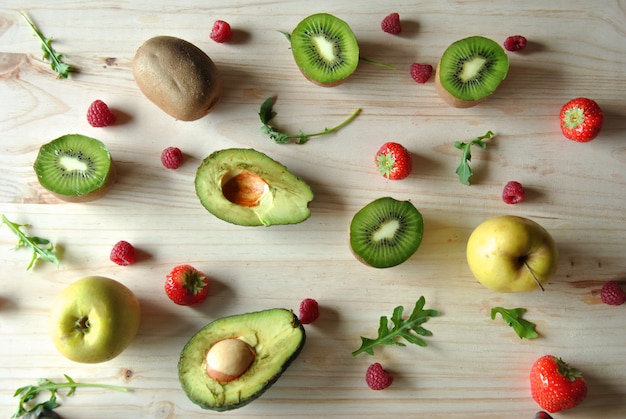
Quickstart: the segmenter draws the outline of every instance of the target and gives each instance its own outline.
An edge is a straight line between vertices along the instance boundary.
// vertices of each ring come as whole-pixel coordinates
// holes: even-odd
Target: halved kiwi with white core
[[[505,78],[508,72],[509,66],[508,56],[502,47],[496,41],[480,36],[473,36],[456,41],[447,48],[440,59],[435,80],[438,93],[446,102],[456,107],[471,107],[491,95]]]
[[[42,186],[60,198],[72,202],[85,202],[97,199],[106,193],[115,180],[115,169],[108,148],[99,140],[79,134],[69,134],[60,137],[42,146],[33,167]]]
[[[325,13],[320,13],[309,16],[300,22],[291,34],[291,47],[294,58],[301,71],[307,79],[319,85],[328,87],[335,86],[345,81],[356,69],[359,62],[359,47],[355,36],[348,24],[344,21],[332,15]]]
[[[424,225],[422,215],[410,201],[399,201],[389,197],[384,197],[371,202],[356,213],[353,218],[350,227],[350,244],[352,251],[359,260],[367,265],[378,268],[387,268],[401,264],[411,257],[418,249],[422,241]]]

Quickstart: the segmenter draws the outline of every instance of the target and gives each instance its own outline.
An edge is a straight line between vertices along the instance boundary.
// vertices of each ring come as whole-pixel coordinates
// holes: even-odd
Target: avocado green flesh
[[[237,225],[252,226],[300,223],[310,217],[309,203],[313,198],[313,190],[302,180],[293,174],[284,166],[262,153],[252,149],[231,148],[217,151],[206,157],[197,170],[195,180],[196,193],[202,204],[207,210],[220,219]],[[233,183],[240,178],[251,179],[250,173],[256,175],[254,189],[258,199],[242,204],[227,195],[225,186]],[[249,190],[240,195],[250,194]],[[230,194],[236,193],[230,190]]]
[[[211,322],[190,339],[183,349],[178,365],[179,379],[183,389],[191,401],[205,409],[220,411],[232,410],[243,406],[256,399],[272,385],[299,354],[306,338],[304,329],[293,312],[280,308],[225,317]],[[206,353],[214,343],[227,338],[239,338],[251,345],[256,353],[256,357],[246,372],[234,381],[221,383],[209,377],[206,371]]]

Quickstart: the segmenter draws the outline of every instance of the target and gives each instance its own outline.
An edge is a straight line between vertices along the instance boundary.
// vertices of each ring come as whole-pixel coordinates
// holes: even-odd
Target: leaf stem
[[[376,65],[390,69],[395,70],[397,69],[397,67],[393,65],[378,61],[370,59],[365,57],[359,56],[359,59],[364,62],[371,64]]]

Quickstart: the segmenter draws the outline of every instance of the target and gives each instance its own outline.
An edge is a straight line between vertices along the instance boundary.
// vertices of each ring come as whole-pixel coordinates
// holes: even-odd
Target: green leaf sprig
[[[497,314],[500,314],[507,324],[512,327],[517,334],[522,339],[534,339],[539,336],[535,329],[535,324],[522,318],[523,313],[525,313],[527,309],[521,308],[508,309],[501,307],[494,307],[491,311],[491,319],[494,320]]]
[[[64,376],[67,382],[55,383],[48,379],[43,378],[39,379],[36,385],[29,385],[18,388],[14,394],[14,397],[20,397],[18,407],[12,417],[19,418],[27,416],[31,416],[35,417],[45,409],[52,410],[60,405],[57,401],[57,392],[61,389],[69,389],[66,397],[73,395],[78,387],[86,387],[107,389],[125,392],[129,392],[129,388],[104,384],[78,383],[64,373]],[[28,403],[32,401],[43,391],[47,391],[51,394],[48,400],[32,405]]]
[[[403,338],[409,343],[424,347],[428,345],[420,336],[432,336],[432,332],[420,326],[431,317],[439,316],[439,312],[431,309],[424,310],[425,303],[425,299],[422,295],[416,303],[411,315],[405,320],[402,318],[404,309],[402,306],[395,307],[391,320],[393,326],[390,330],[387,316],[381,316],[377,339],[372,339],[361,336],[361,347],[351,354],[355,356],[362,352],[372,355],[374,355],[374,347],[381,345],[407,346],[402,342],[396,341],[396,338]]]
[[[491,131],[489,131],[484,135],[476,138],[467,143],[458,141],[454,142],[454,147],[462,151],[461,161],[456,170],[456,172],[461,182],[466,185],[470,185],[470,179],[473,175],[473,172],[470,166],[471,156],[471,149],[472,145],[477,145],[484,149],[486,148],[487,144],[484,140],[492,138],[495,134]]]
[[[41,43],[41,48],[43,52],[43,60],[49,60],[52,70],[56,72],[59,78],[68,78],[69,72],[73,71],[71,66],[63,61],[64,55],[55,51],[51,44],[53,38],[46,38],[32,21],[28,17],[24,12],[19,12],[23,17],[39,39]]]
[[[10,221],[2,213],[1,217],[2,223],[7,225],[12,232],[18,237],[18,242],[15,248],[24,247],[30,247],[33,252],[31,260],[26,270],[30,270],[34,265],[37,259],[41,259],[48,262],[54,263],[58,268],[60,263],[54,245],[47,239],[35,236],[27,236],[21,229],[21,227],[29,227],[29,224],[17,224]]]
[[[272,109],[276,99],[275,97],[268,97],[263,103],[260,109],[259,116],[262,123],[261,132],[268,135],[271,139],[280,144],[284,144],[294,140],[296,144],[304,144],[312,137],[327,135],[337,131],[349,123],[360,113],[361,109],[357,108],[349,117],[340,124],[332,128],[326,128],[322,131],[308,134],[301,131],[297,134],[289,134],[280,131],[271,125],[270,121],[276,116],[276,112]]]

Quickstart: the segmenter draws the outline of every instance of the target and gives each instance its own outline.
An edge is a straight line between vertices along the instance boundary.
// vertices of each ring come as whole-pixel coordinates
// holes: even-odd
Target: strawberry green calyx
[[[557,369],[560,374],[567,379],[572,382],[579,378],[583,378],[583,375],[581,371],[573,367],[572,367],[560,358],[555,357],[555,361],[557,365]]]
[[[393,153],[382,153],[377,156],[376,162],[378,167],[379,172],[384,176],[389,178],[391,172],[394,168],[396,163],[394,157]]]
[[[184,283],[183,287],[191,293],[191,294],[196,295],[200,293],[207,285],[207,277],[200,272],[196,270],[192,270],[184,272]]]
[[[584,108],[579,107],[575,106],[566,110],[564,113],[562,120],[565,127],[572,130],[576,129],[578,126],[584,122],[585,112]]]

